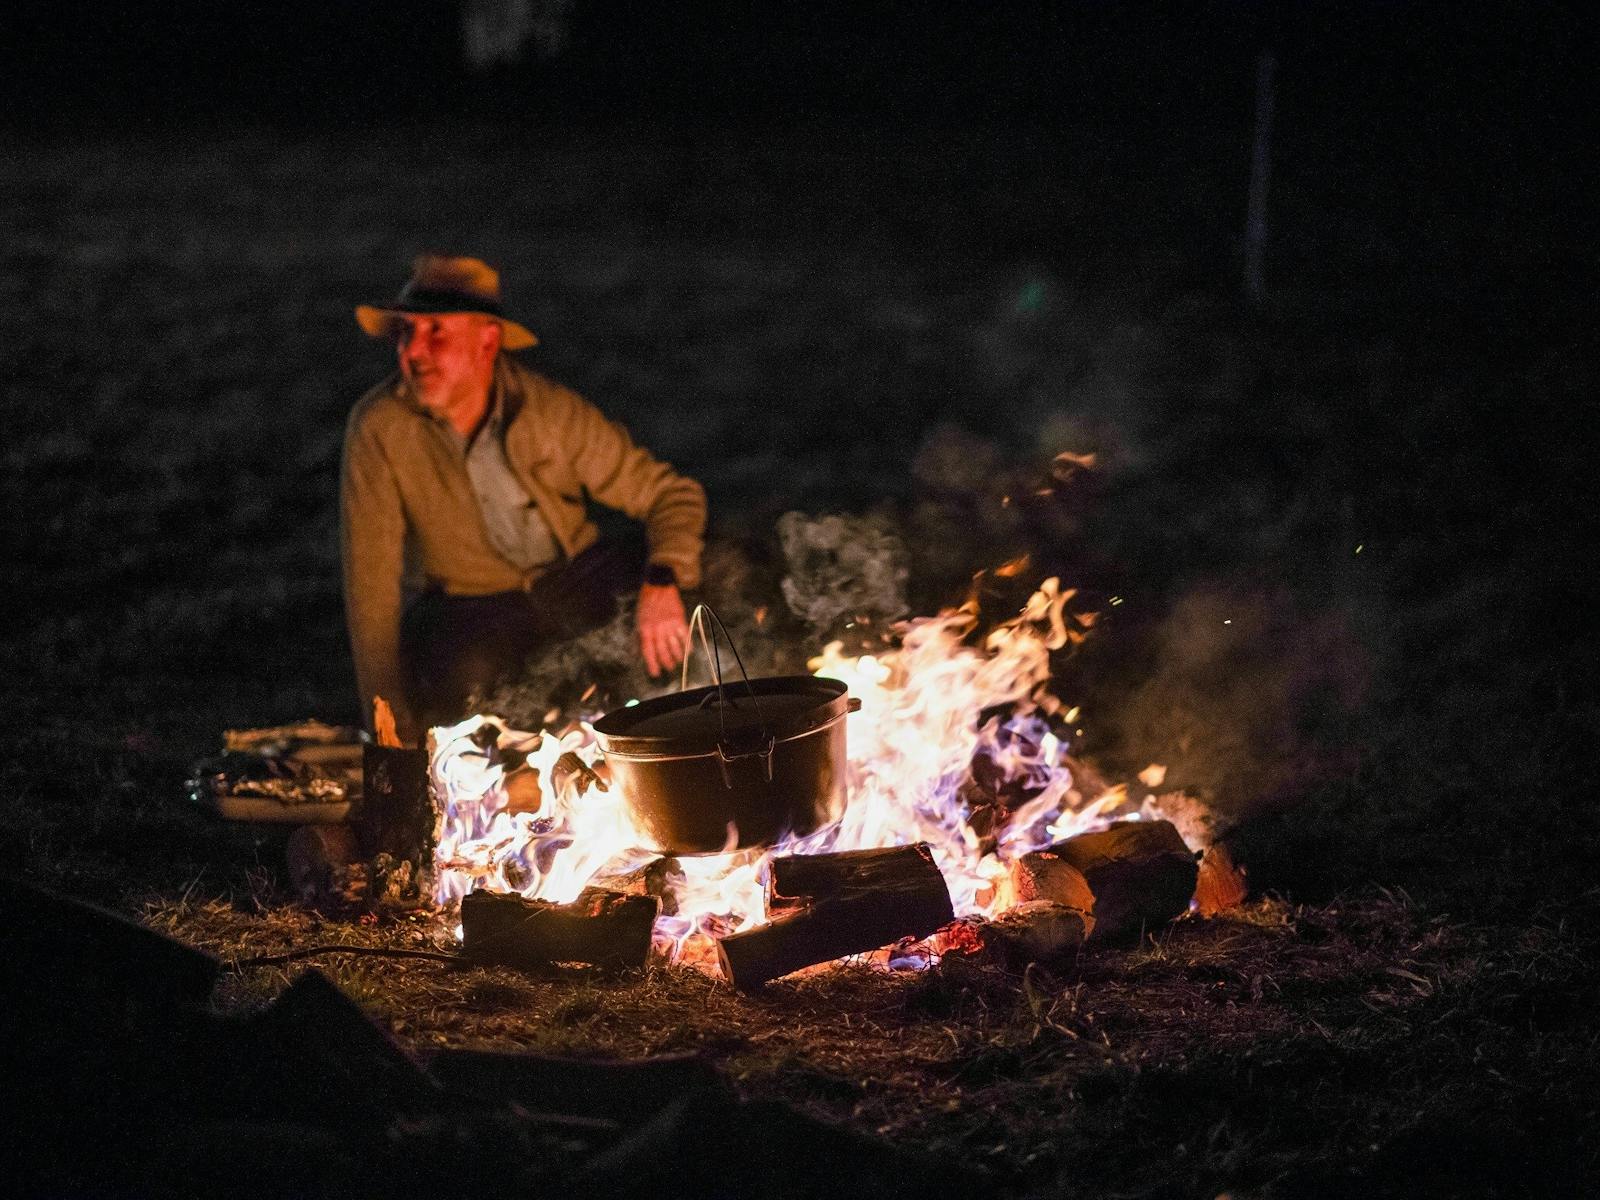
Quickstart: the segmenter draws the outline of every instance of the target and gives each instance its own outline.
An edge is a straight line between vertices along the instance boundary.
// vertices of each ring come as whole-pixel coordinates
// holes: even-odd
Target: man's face
[[[423,406],[440,414],[471,400],[484,389],[499,347],[500,329],[494,320],[472,313],[406,315],[398,318],[397,348],[400,370]]]

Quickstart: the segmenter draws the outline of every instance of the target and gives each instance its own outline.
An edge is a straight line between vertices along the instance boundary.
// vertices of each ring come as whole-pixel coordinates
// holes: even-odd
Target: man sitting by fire
[[[346,609],[359,693],[369,719],[378,696],[390,703],[402,738],[413,742],[428,726],[463,719],[469,696],[503,680],[538,649],[596,627],[614,616],[619,593],[638,583],[637,630],[644,666],[652,676],[677,667],[687,650],[688,628],[680,589],[698,586],[706,515],[704,489],[633,443],[627,432],[575,393],[539,374],[508,353],[538,344],[534,334],[502,314],[498,271],[477,259],[424,254],[393,304],[357,306],[356,319],[367,334],[396,341],[399,368],[354,405],[345,434],[341,490],[341,536]],[[585,495],[644,523],[645,563],[604,541],[585,510]],[[412,584],[412,566],[421,570],[420,589]]]

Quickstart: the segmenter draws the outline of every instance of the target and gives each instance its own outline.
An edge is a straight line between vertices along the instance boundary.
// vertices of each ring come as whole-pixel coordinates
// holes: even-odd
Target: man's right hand
[[[637,612],[638,631],[641,649],[647,671],[653,677],[663,674],[681,664],[687,651],[689,636],[688,624],[680,591],[675,585],[655,585],[647,583],[640,588]]]

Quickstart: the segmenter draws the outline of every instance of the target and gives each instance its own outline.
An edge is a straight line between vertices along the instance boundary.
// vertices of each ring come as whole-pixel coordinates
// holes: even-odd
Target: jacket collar
[[[498,412],[502,431],[510,426],[520,413],[526,401],[520,374],[516,369],[513,361],[502,351],[496,358],[494,381],[492,385],[491,412]]]

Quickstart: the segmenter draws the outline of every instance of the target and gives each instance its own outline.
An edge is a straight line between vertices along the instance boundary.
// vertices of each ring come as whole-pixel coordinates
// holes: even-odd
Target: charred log
[[[810,965],[879,948],[902,938],[923,938],[954,918],[947,887],[926,843],[913,846],[774,859],[769,877],[767,905],[776,918],[768,925],[735,933],[717,941],[723,974],[737,989],[748,990]]]
[[[1195,891],[1198,873],[1194,855],[1169,821],[1124,821],[1098,832],[1076,836],[1040,852],[1076,870],[1084,878],[1093,897],[1093,935],[1096,940],[1113,941],[1139,936],[1144,930],[1166,923],[1187,911]]]
[[[666,856],[656,858],[624,874],[604,877],[598,880],[598,885],[606,890],[656,898],[661,904],[660,914],[664,916],[674,916],[678,912],[676,886],[684,881],[684,872],[677,857]]]
[[[557,963],[588,964],[611,970],[644,967],[649,955],[654,921],[660,909],[656,898],[588,888],[573,904],[560,904],[477,890],[468,895],[461,904],[463,955],[479,964],[539,970]]]
[[[411,862],[420,870],[431,854],[435,817],[428,789],[428,756],[425,749],[369,745],[364,748],[362,801],[354,821],[362,856],[370,858],[385,853],[397,860]]]
[[[1021,970],[1033,962],[1050,963],[1069,956],[1082,947],[1094,925],[1093,918],[1082,909],[1048,900],[1034,900],[1016,905],[991,922],[983,923],[977,930],[980,946],[976,956],[1009,970]]]
[[[925,842],[910,845],[811,855],[798,855],[774,858],[770,863],[766,895],[768,912],[775,915],[821,901],[922,888],[944,890],[944,882]]]

